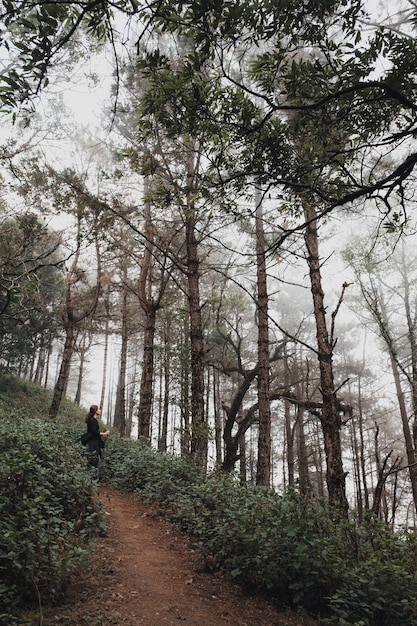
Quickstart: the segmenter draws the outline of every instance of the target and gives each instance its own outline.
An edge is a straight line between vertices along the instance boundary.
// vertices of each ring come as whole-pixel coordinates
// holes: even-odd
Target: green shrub
[[[22,416],[21,411],[16,411],[0,419],[0,480],[2,495],[0,506],[0,602],[5,608],[21,601],[29,602],[40,597],[44,600],[58,597],[72,577],[85,563],[93,547],[92,538],[103,529],[103,517],[99,504],[92,496],[92,486],[86,476],[84,462],[74,447],[68,444],[65,429],[50,421]]]
[[[169,510],[172,504],[176,502],[182,490],[202,480],[202,476],[195,467],[185,460],[175,455],[159,453],[148,446],[140,442],[113,436],[106,445],[104,454],[103,477],[124,491],[139,493],[144,501],[158,503],[160,510]]]

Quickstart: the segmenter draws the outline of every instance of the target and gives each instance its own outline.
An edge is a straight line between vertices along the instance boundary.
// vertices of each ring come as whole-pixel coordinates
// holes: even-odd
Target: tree
[[[328,331],[320,269],[320,259],[318,241],[316,211],[307,205],[305,210],[307,226],[305,232],[305,239],[315,320],[317,343],[317,353],[320,371],[320,392],[322,396],[322,408],[320,414],[320,419],[323,431],[327,468],[326,478],[330,504],[340,506],[341,514],[347,517],[348,504],[345,485],[345,477],[342,458],[341,435],[341,409],[334,380],[334,374],[332,362],[333,356],[334,337]]]
[[[12,218],[5,216],[0,225],[0,328],[2,363],[12,370],[24,360],[28,362],[43,351],[48,352],[50,344],[57,332],[55,309],[62,292],[62,258],[60,254],[61,239],[59,233],[52,232],[35,213],[27,212]]]
[[[79,356],[79,367],[77,379],[77,386],[74,401],[76,404],[80,405],[81,401],[82,386],[84,379],[84,372],[85,368],[86,356],[88,352],[91,347],[92,341],[92,334],[91,329],[86,328],[82,328],[79,334],[79,337],[75,349]]]
[[[270,359],[268,306],[268,294],[266,268],[265,239],[262,205],[262,192],[258,188],[255,196],[256,202],[255,222],[256,242],[257,276],[257,309],[258,341],[258,370],[257,374],[258,388],[259,429],[258,448],[258,456],[256,480],[258,485],[270,486],[271,431],[270,393],[269,363]]]
[[[125,287],[120,295],[121,305],[121,325],[120,334],[121,338],[120,361],[119,372],[117,384],[114,411],[113,426],[118,433],[122,436],[128,435],[126,421],[126,385],[127,381],[126,376],[129,333],[128,320],[128,304],[127,275],[127,269],[126,264],[123,264],[122,273],[122,283]]]
[[[93,237],[96,260],[96,271],[95,284],[90,289],[86,273],[79,267],[80,255],[81,213],[78,213],[78,224],[77,236],[78,243],[71,266],[67,273],[65,293],[65,301],[61,315],[65,334],[65,338],[60,368],[54,388],[53,396],[49,410],[49,414],[52,419],[56,417],[68,383],[71,361],[73,354],[80,324],[93,315],[97,306],[101,289],[101,259],[98,241],[98,232],[94,230]],[[84,294],[80,288],[81,284],[85,288]]]
[[[150,444],[150,429],[152,410],[154,374],[154,345],[156,326],[156,314],[161,307],[164,294],[170,274],[166,266],[167,258],[165,254],[163,260],[160,259],[160,250],[155,255],[155,236],[151,210],[152,200],[152,175],[155,164],[150,153],[146,151],[143,158],[144,194],[143,202],[144,206],[143,216],[144,248],[143,255],[141,260],[137,291],[139,302],[145,317],[144,325],[143,360],[138,413],[138,437]],[[155,272],[155,265],[158,265],[158,280],[156,285]]]
[[[347,249],[345,254],[354,270],[363,300],[374,321],[378,333],[384,344],[388,354],[398,402],[414,504],[417,511],[417,485],[416,444],[417,420],[415,391],[417,370],[416,322],[415,297],[415,283],[414,268],[411,258],[406,261],[405,252],[406,246],[402,244],[399,251],[388,260],[385,259],[385,251],[376,248],[362,259],[353,246]],[[378,252],[382,252],[382,258],[378,257]],[[412,401],[406,400],[408,394]]]

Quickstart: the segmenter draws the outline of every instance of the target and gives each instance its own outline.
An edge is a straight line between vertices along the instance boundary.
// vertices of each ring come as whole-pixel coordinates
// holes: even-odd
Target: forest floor
[[[149,510],[137,497],[123,494],[108,485],[99,485],[99,496],[104,506],[108,528],[106,536],[98,539],[95,558],[97,567],[91,576],[77,584],[70,590],[65,604],[53,607],[44,607],[36,614],[27,612],[25,616],[31,626],[108,626],[118,625],[131,626],[157,626],[185,624],[191,626],[318,626],[316,621],[289,611],[279,610],[262,598],[246,596],[218,574],[208,573],[198,562],[197,556],[190,547],[186,537],[176,531],[165,520],[149,515]]]

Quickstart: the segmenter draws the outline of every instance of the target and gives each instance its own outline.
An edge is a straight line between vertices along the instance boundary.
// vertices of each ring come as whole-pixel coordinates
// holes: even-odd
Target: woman
[[[87,425],[87,433],[89,434],[88,445],[89,452],[88,455],[88,461],[96,470],[94,478],[98,483],[99,480],[99,471],[102,455],[102,450],[105,444],[101,436],[108,436],[111,431],[100,432],[100,428],[98,419],[101,414],[101,409],[96,405],[92,405],[90,408],[88,413],[85,418],[85,421]]]

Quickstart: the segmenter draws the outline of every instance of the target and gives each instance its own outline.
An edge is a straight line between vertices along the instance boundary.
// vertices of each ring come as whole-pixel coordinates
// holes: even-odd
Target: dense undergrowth
[[[359,527],[353,522],[335,523],[327,506],[319,501],[307,501],[292,491],[282,495],[247,484],[240,484],[234,477],[215,472],[206,478],[185,460],[176,456],[161,454],[134,441],[111,436],[106,447],[103,478],[124,491],[136,493],[158,514],[162,514],[190,536],[195,547],[207,567],[220,570],[242,587],[265,595],[278,603],[318,616],[322,625],[387,626],[417,626],[417,539],[413,533],[393,532],[373,517]],[[50,398],[46,390],[0,375],[0,623],[9,623],[15,607],[24,602],[59,600],[66,587],[89,561],[95,535],[104,529],[102,513],[91,483],[86,477],[79,441],[83,411],[68,402],[64,403],[58,419],[51,422],[47,415]]]
[[[279,495],[270,490],[258,488],[250,484],[241,484],[231,477],[217,472],[206,478],[179,457],[160,454],[133,441],[111,438],[104,463],[106,480],[123,490],[138,493],[145,502],[151,503],[158,514],[162,514],[191,536],[194,545],[208,567],[220,569],[244,588],[264,594],[277,602],[320,617],[320,623],[329,625],[344,624],[359,626],[416,626],[417,620],[417,542],[414,534],[403,532],[393,533],[382,523],[372,518],[358,528],[354,522],[335,523],[327,506],[323,503],[302,498],[294,492]]]
[[[80,408],[66,402],[57,420],[52,420],[46,416],[50,395],[42,389],[1,374],[0,382],[0,623],[11,624],[18,611],[19,606],[59,601],[68,585],[86,569],[94,546],[93,538],[104,530],[103,513],[91,482],[86,475],[85,464],[77,444],[80,430]]]

